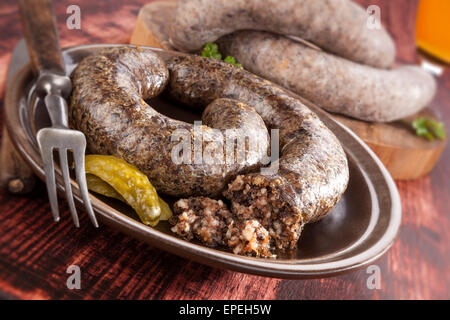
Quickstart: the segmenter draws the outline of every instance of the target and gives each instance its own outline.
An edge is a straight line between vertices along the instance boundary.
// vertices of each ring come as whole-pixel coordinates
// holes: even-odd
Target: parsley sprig
[[[445,129],[443,123],[430,118],[422,117],[418,117],[411,124],[414,129],[417,136],[423,137],[432,142],[435,138],[442,140],[446,139],[446,134]]]
[[[242,68],[242,65],[236,61],[234,57],[230,56],[226,56],[228,57],[225,57],[224,62],[226,62],[236,66],[239,68]]]
[[[207,43],[206,43],[204,48],[202,52],[202,56],[219,60],[222,60],[222,55],[219,51],[218,45],[214,43],[209,42]],[[242,65],[238,63],[237,62],[235,58],[231,56],[226,56],[224,60],[223,61],[230,64],[234,65],[239,68],[242,68]]]
[[[222,60],[222,56],[218,49],[218,45],[214,43],[209,42],[207,43],[206,43],[204,48],[202,52],[202,56],[204,57],[213,58],[218,60]]]

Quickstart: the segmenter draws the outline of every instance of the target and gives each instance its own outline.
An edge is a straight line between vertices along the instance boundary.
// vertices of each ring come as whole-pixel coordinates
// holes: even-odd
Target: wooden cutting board
[[[415,135],[409,123],[418,116],[424,116],[433,118],[439,121],[439,117],[430,109],[426,108],[419,113],[404,120],[390,123],[370,123],[339,115],[333,115],[334,118],[355,132],[377,155],[387,168],[394,179],[406,180],[415,179],[430,172],[438,160],[446,144],[446,141],[438,140],[431,142]],[[157,47],[169,50],[174,50],[170,43],[168,34],[176,5],[176,0],[168,1],[154,1],[141,8],[130,42],[131,44]]]

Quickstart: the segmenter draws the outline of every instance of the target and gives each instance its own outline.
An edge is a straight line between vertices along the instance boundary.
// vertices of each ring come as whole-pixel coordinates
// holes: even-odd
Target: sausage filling
[[[236,254],[266,257],[275,257],[270,251],[270,235],[266,228],[256,219],[246,219],[242,220],[229,211],[223,201],[202,197],[195,197],[197,198],[182,199],[175,203],[174,210],[176,215],[171,218],[170,222],[174,225],[171,230],[186,240],[191,240],[194,238],[209,246],[227,246]]]

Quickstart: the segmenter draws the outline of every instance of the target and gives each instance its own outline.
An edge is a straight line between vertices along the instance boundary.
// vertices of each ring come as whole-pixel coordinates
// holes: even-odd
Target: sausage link
[[[238,30],[253,30],[268,31],[288,35],[296,36],[309,41],[328,51],[353,61],[381,68],[389,68],[395,60],[395,44],[385,29],[370,29],[367,25],[368,15],[360,6],[349,0],[212,0],[179,0],[174,21],[170,30],[170,38],[172,45],[181,50],[192,52],[199,50],[207,42],[215,41],[220,37]]]
[[[274,164],[278,164],[278,170],[262,173],[255,172],[245,175],[239,175],[223,194],[231,201],[233,214],[242,222],[256,220],[268,231],[276,247],[281,249],[294,248],[304,224],[318,220],[331,210],[340,198],[347,186],[349,175],[346,156],[338,140],[319,118],[302,103],[277,86],[246,71],[220,61],[193,56],[165,57],[170,76],[167,91],[172,98],[190,106],[206,105],[218,98],[228,98],[235,99],[253,107],[261,116],[268,128],[279,130],[280,156]],[[260,253],[265,250],[261,249],[255,251]]]
[[[72,73],[73,90],[69,112],[71,127],[85,133],[89,149],[92,153],[113,155],[123,159],[145,173],[158,191],[175,196],[207,195],[216,196],[224,189],[228,181],[240,173],[260,165],[260,161],[267,151],[269,135],[262,119],[253,109],[241,102],[229,99],[213,99],[205,111],[205,121],[209,126],[199,126],[202,137],[200,150],[209,150],[212,162],[195,162],[192,156],[195,146],[194,140],[189,140],[190,151],[186,162],[174,163],[172,150],[178,150],[179,141],[172,139],[174,133],[179,132],[190,138],[195,134],[195,129],[191,124],[171,119],[157,112],[144,101],[161,93],[168,81],[169,73],[163,61],[154,52],[121,47],[117,47],[85,58]],[[249,147],[245,149],[245,159],[239,163],[234,157],[228,157],[223,138],[226,128],[235,128],[238,135],[248,134],[256,139],[255,148]],[[189,149],[179,149],[188,153]],[[216,123],[218,128],[213,129]]]
[[[248,70],[260,76],[270,80],[300,95],[328,111],[342,114],[368,121],[385,122],[400,119],[413,114],[425,107],[432,99],[436,91],[436,82],[430,74],[419,67],[413,66],[403,66],[390,70],[378,69],[352,62],[322,51],[318,51],[282,36],[264,32],[250,31],[241,31],[226,36],[219,40],[220,50],[225,53],[233,56]]]

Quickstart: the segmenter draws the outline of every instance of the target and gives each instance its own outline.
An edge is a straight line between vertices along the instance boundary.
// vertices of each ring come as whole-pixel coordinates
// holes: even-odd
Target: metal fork
[[[68,77],[52,74],[47,74],[41,73],[36,84],[36,89],[38,96],[41,92],[45,92],[45,96],[44,101],[52,123],[52,127],[39,130],[37,134],[37,138],[44,166],[48,194],[53,215],[56,222],[60,220],[59,214],[54,170],[53,151],[56,148],[59,152],[60,166],[62,171],[66,196],[75,226],[79,227],[79,221],[73,198],[69,172],[69,168],[67,154],[68,150],[72,150],[75,164],[76,177],[85,207],[93,224],[98,228],[98,224],[92,208],[88,194],[85,172],[85,165],[84,160],[86,145],[86,138],[82,132],[74,130],[68,128],[68,109],[66,100],[63,98],[64,92],[71,92],[71,83]]]
[[[44,100],[48,112],[52,123],[52,127],[42,129],[38,131],[37,138],[44,167],[47,189],[53,216],[56,222],[60,219],[56,189],[55,174],[53,151],[58,149],[61,169],[63,176],[65,191],[74,224],[79,228],[79,221],[74,202],[69,172],[69,166],[67,154],[68,150],[72,150],[74,159],[76,176],[85,208],[94,226],[99,226],[92,208],[87,188],[84,159],[86,146],[86,138],[82,132],[69,129],[68,124],[68,108],[66,100],[71,91],[72,87],[70,78],[66,76],[65,66],[60,47],[55,20],[50,0],[20,0],[19,5],[25,37],[33,68],[38,75],[36,86],[36,94]]]

